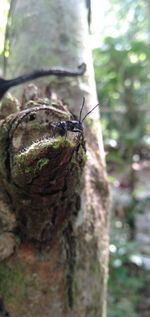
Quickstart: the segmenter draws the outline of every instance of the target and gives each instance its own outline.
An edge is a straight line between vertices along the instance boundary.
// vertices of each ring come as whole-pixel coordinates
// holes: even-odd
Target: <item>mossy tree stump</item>
[[[64,311],[68,312],[74,306],[74,273],[76,253],[76,242],[73,229],[76,217],[80,208],[80,195],[82,184],[82,173],[86,157],[83,133],[66,131],[62,137],[56,122],[73,119],[73,115],[69,112],[67,107],[57,100],[56,104],[45,98],[31,102],[24,106],[25,110],[15,112],[7,116],[0,121],[0,183],[1,187],[0,198],[0,292],[1,299],[0,309],[3,316],[7,312],[10,317],[31,316],[55,316],[59,317]]]

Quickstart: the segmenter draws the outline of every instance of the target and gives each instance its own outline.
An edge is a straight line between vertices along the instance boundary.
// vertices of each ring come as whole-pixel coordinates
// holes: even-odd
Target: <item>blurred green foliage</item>
[[[94,50],[93,53],[96,79],[98,96],[101,104],[102,122],[105,143],[115,148],[115,147],[119,148],[119,159],[123,158],[131,160],[133,155],[137,153],[143,154],[141,152],[142,145],[145,145],[149,131],[147,111],[147,106],[149,90],[149,80],[150,74],[149,67],[150,53],[149,46],[145,41],[134,40],[125,44],[123,37],[112,38],[111,36],[104,39],[103,46]],[[115,156],[118,162],[118,156],[115,152]],[[116,141],[113,144],[112,140]]]
[[[112,14],[116,16],[116,25],[113,25],[111,36],[104,37],[103,44],[98,48],[94,49],[93,54],[96,81],[98,98],[101,106],[101,122],[103,131],[104,143],[106,154],[107,167],[111,184],[118,184],[118,189],[124,192],[127,190],[130,197],[130,203],[125,207],[120,205],[119,210],[113,210],[113,218],[111,222],[110,251],[110,268],[108,292],[108,317],[138,317],[142,315],[138,311],[138,303],[141,302],[141,293],[145,286],[147,276],[142,268],[131,261],[131,256],[139,252],[138,247],[134,240],[135,218],[136,214],[144,210],[143,204],[134,197],[136,177],[132,165],[134,162],[138,162],[149,159],[150,129],[148,105],[150,101],[149,87],[150,73],[150,53],[148,37],[150,26],[148,16],[148,2],[141,0],[109,0],[110,4],[110,9],[107,14],[110,15],[110,26]],[[121,195],[118,190],[118,197]],[[119,218],[117,213],[120,213]]]
[[[137,244],[133,241],[128,241],[129,228],[126,223],[116,219],[112,221],[113,223],[111,231],[110,258],[110,272],[109,277],[108,300],[108,317],[129,317],[127,316],[136,317],[141,316],[137,313],[136,308],[139,302],[140,294],[146,283],[146,276],[144,271],[137,264],[132,262],[131,259],[138,249]],[[136,255],[136,259],[140,260],[140,256]]]
[[[148,30],[149,26],[149,22],[148,11],[149,13],[148,1],[144,0],[123,0],[125,1],[117,0],[109,0],[109,13],[113,12],[114,13],[116,18],[115,23],[115,27],[119,34],[123,34],[124,36],[124,42],[126,43],[127,40],[131,41],[136,38],[145,38],[146,36],[146,31]]]

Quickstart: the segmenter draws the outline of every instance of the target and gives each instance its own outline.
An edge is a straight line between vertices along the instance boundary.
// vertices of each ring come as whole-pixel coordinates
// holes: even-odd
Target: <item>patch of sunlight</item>
[[[139,58],[136,54],[132,53],[129,53],[128,55],[131,62],[132,63],[134,64],[138,62]]]
[[[116,268],[120,267],[122,264],[122,263],[121,259],[115,259],[113,262],[113,266]]]
[[[118,220],[115,222],[115,227],[118,228],[122,228],[122,222]]]
[[[139,55],[139,60],[142,61],[144,61],[146,58],[146,54],[142,53]]]
[[[110,244],[109,247],[110,252],[112,253],[116,253],[117,249],[117,248],[114,244]]]
[[[7,17],[10,5],[8,0],[2,0],[4,1],[0,1],[0,54],[1,54],[3,50],[4,42],[5,30],[7,22]]]
[[[137,254],[134,254],[130,256],[130,261],[138,266],[142,266],[142,259],[141,255]]]
[[[141,85],[140,81],[136,80],[134,83],[134,87],[135,89],[139,89],[141,86]]]

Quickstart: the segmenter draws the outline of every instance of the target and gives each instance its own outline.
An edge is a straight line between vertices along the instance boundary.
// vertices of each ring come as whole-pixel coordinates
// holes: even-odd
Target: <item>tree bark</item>
[[[17,1],[12,18],[12,33],[10,39],[10,54],[7,67],[7,77],[13,77],[37,68],[55,66],[65,66],[75,68],[84,61],[87,65],[87,71],[83,78],[63,79],[56,78],[38,80],[38,92],[33,101],[26,101],[25,93],[20,109],[22,110],[5,117],[1,123],[0,137],[1,149],[0,154],[1,158],[0,177],[2,190],[1,195],[1,214],[0,259],[1,301],[0,305],[1,313],[7,312],[10,317],[30,316],[69,317],[106,317],[106,292],[108,260],[108,186],[106,178],[103,148],[98,109],[90,114],[90,119],[85,120],[84,132],[67,132],[63,137],[57,123],[75,119],[72,112],[79,118],[79,114],[83,96],[87,97],[83,113],[83,117],[97,102],[91,52],[89,46],[86,4],[84,0],[80,1],[44,1]],[[45,98],[45,89],[47,97],[51,95],[51,100]],[[55,94],[65,101],[61,102]]]

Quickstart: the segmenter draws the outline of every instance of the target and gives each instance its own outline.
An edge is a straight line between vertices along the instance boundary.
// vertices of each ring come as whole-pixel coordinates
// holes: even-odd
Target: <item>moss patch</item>
[[[43,167],[49,163],[49,159],[47,158],[42,158],[39,160],[38,161],[36,165],[36,169],[38,170],[41,170]]]
[[[3,263],[1,263],[0,266],[0,293],[3,298],[8,302],[12,302],[14,297],[15,299],[17,295],[17,298],[18,302],[23,301],[24,301],[26,293],[26,286],[24,276],[21,272],[13,271],[7,265]]]

